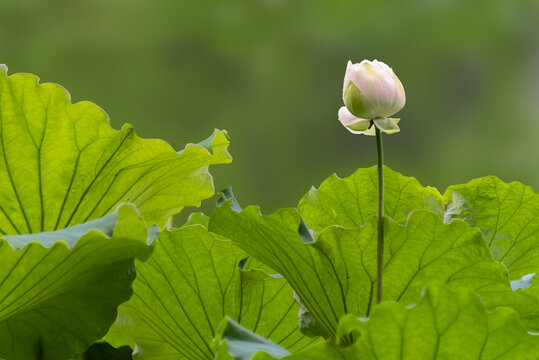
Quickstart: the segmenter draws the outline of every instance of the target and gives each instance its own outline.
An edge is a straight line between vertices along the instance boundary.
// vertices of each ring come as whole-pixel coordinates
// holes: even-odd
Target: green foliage
[[[106,113],[89,102],[71,104],[67,91],[55,84],[40,84],[33,74],[8,75],[4,65],[0,68],[0,265],[0,356],[6,360],[115,358],[120,359],[331,359],[536,359],[539,348],[539,314],[539,196],[521,183],[505,183],[494,177],[479,178],[463,185],[450,186],[443,197],[436,189],[422,186],[417,180],[386,169],[386,183],[383,303],[375,306],[376,272],[376,168],[360,169],[342,180],[334,175],[304,196],[296,209],[282,209],[270,215],[262,215],[258,207],[250,206],[243,210],[227,188],[210,218],[195,212],[181,228],[170,228],[172,215],[211,196],[214,191],[209,165],[230,162],[228,133],[217,130],[207,139],[177,152],[163,141],[139,139],[128,124],[118,131],[111,129]]]
[[[460,219],[481,230],[495,260],[503,262],[508,267],[510,279],[517,279],[526,274],[539,272],[539,262],[536,255],[539,238],[539,196],[528,187],[516,182],[507,184],[494,177],[481,178],[464,185],[451,186],[445,193],[443,207],[441,197],[436,189],[421,186],[416,179],[400,175],[386,167],[385,208],[386,214],[394,220],[404,224],[408,219],[410,212],[415,209],[428,209],[434,211],[447,224],[456,219]],[[311,190],[300,202],[298,208],[302,217],[310,227],[319,231],[331,225],[338,225],[349,228],[362,226],[368,217],[376,214],[376,166],[368,169],[360,169],[350,176],[342,179],[332,176],[323,182],[317,190]],[[497,287],[484,287],[480,293],[489,306],[511,306],[517,310],[526,326],[535,331],[539,330],[539,301],[538,292],[535,287],[512,292],[507,285],[506,276],[501,276]]]
[[[539,332],[539,278],[536,276],[529,276],[529,284],[527,288],[516,288],[514,292],[505,295],[501,294],[495,301],[499,306],[506,306],[514,308],[519,314],[521,320],[528,329],[534,332]]]
[[[178,358],[197,359],[213,359],[215,355],[211,345],[223,317],[227,316],[243,326],[294,352],[316,341],[305,337],[299,332],[297,325],[298,306],[292,297],[292,290],[283,278],[271,276],[260,270],[241,270],[241,263],[248,255],[227,240],[221,240],[201,226],[196,224],[161,232],[152,257],[146,263],[136,262],[137,278],[133,284],[134,295],[130,301],[120,306],[118,320],[107,336],[107,340],[114,345],[136,344],[139,349],[135,359],[174,359]]]
[[[161,140],[145,140],[136,136],[131,126],[126,124],[119,132],[111,128],[106,114],[97,106],[88,102],[72,104],[66,90],[55,84],[39,84],[36,76],[29,74],[7,75],[7,69],[3,64],[0,69],[0,234],[0,357],[7,359],[66,359],[82,352],[95,341],[104,336],[117,315],[117,307],[132,295],[131,283],[135,277],[134,258],[144,262],[151,253],[153,236],[156,232],[152,225],[163,227],[172,215],[189,205],[196,205],[213,194],[213,183],[207,167],[212,164],[229,162],[227,132],[216,130],[212,136],[200,144],[189,144],[179,154]]]
[[[414,307],[407,308],[398,303],[386,302],[376,307],[368,321],[351,316],[342,317],[339,327],[343,336],[348,336],[352,333],[361,334],[360,339],[352,345],[346,347],[330,343],[322,344],[305,351],[282,358],[285,359],[318,360],[332,359],[399,360],[461,359],[466,360],[507,359],[534,360],[539,352],[539,336],[530,334],[522,327],[515,312],[507,308],[499,308],[492,312],[486,310],[478,296],[467,290],[451,290],[440,285],[427,287],[422,297]],[[257,360],[274,358],[266,355],[256,356]]]
[[[310,190],[301,200],[298,206],[298,210],[308,226],[312,229],[318,231],[332,225],[339,225],[346,228],[362,227],[366,222],[369,216],[376,214],[377,206],[377,168],[375,166],[365,169],[359,169],[352,175],[342,179],[334,175],[325,180],[318,188]],[[410,211],[418,209],[428,209],[440,214],[443,212],[442,198],[436,189],[429,187],[423,187],[414,177],[406,177],[386,167],[385,172],[385,214],[399,224],[404,224],[408,218]]]
[[[444,195],[444,202],[452,211],[452,218],[459,218],[464,220],[474,227],[480,228],[495,260],[502,262],[506,265],[512,279],[517,279],[527,274],[534,273],[539,273],[539,195],[534,193],[531,188],[518,182],[506,183],[495,177],[491,176],[474,180],[466,184],[450,186]]]
[[[507,268],[511,279],[516,281],[525,275],[528,280],[528,285],[507,296],[501,296],[495,301],[501,305],[506,305],[517,309],[522,319],[527,326],[535,331],[539,331],[539,287],[537,277],[532,281],[533,275],[539,271],[539,195],[534,193],[530,187],[518,182],[506,183],[493,176],[473,180],[466,184],[450,186],[444,195],[444,201],[446,205],[445,222],[451,221],[456,218],[464,220],[472,226],[481,230],[495,260],[503,263]]]
[[[132,351],[130,347],[125,346],[118,349],[114,348],[109,344],[105,342],[94,343],[90,348],[88,348],[83,355],[76,359],[79,360],[132,360]]]
[[[75,230],[73,239],[69,239],[71,229],[65,229],[61,232],[46,235],[57,240],[53,243],[40,244],[40,233],[36,235],[22,247],[12,248],[9,241],[18,242],[18,235],[0,243],[0,272],[1,276],[0,287],[0,356],[7,359],[64,359],[83,350],[90,344],[104,335],[116,316],[116,307],[131,297],[130,285],[134,278],[133,258],[146,258],[151,250],[147,245],[147,232],[144,223],[131,206],[125,206],[119,209],[108,229],[91,230],[80,236]],[[76,243],[72,248],[68,247],[76,237]]]
[[[275,357],[280,358],[290,354],[289,352],[277,345],[249,331],[229,318],[225,318],[220,324],[212,347],[215,349],[216,354],[215,359],[225,359],[248,360],[252,358],[256,353],[261,351]]]
[[[210,229],[233,240],[247,252],[282,274],[293,287],[304,310],[301,315],[308,324],[307,331],[334,340],[298,354],[296,358],[340,358],[348,351],[351,359],[371,357],[352,351],[350,345],[365,341],[364,329],[341,337],[339,321],[347,314],[374,318],[384,305],[377,307],[372,305],[376,280],[376,220],[373,216],[376,212],[376,168],[359,170],[350,177],[342,179],[333,176],[323,182],[318,190],[313,189],[301,200],[298,209],[283,209],[273,214],[264,216],[256,206],[242,210],[230,200],[214,211],[210,223]],[[488,243],[483,236],[486,228],[474,223],[482,232],[467,225],[470,221],[464,210],[469,208],[475,198],[462,196],[443,207],[440,194],[435,189],[422,187],[416,180],[386,169],[386,213],[390,216],[385,220],[384,299],[397,301],[404,305],[415,304],[424,286],[433,283],[443,283],[452,288],[469,288],[481,296],[486,307],[498,315],[501,324],[506,317],[513,328],[522,328],[510,334],[521,334],[523,324],[530,330],[538,330],[539,308],[536,277],[530,276],[518,283],[513,282],[516,292],[511,289],[507,269],[490,255]],[[514,221],[514,228],[531,227],[525,241],[529,247],[537,246],[534,212],[528,206],[537,196],[526,187],[529,199],[523,203],[529,208],[520,210],[526,220]],[[494,352],[504,353],[507,343],[497,340],[490,343],[492,350],[485,350],[485,358],[495,358]],[[305,241],[305,228],[300,216],[316,231],[314,241]],[[451,344],[465,343],[465,335],[455,332],[446,340]],[[378,355],[397,346],[383,345],[376,351]],[[374,339],[386,339],[387,329],[375,334]],[[512,312],[505,314],[502,306],[512,307],[519,316]],[[386,320],[399,317],[395,312],[389,312]],[[335,343],[349,346],[344,350],[337,350]],[[532,356],[536,350],[522,354],[523,358]],[[504,195],[498,202],[509,201],[511,197]],[[417,358],[421,352],[412,352],[409,358]],[[497,193],[488,192],[492,202]],[[537,337],[531,337],[529,341],[536,344]],[[468,355],[471,360],[476,358],[471,351]],[[531,263],[538,267],[537,260],[531,259]],[[489,220],[493,215],[487,214],[484,219]],[[460,358],[455,344],[454,353]],[[488,177],[475,182],[488,181]],[[509,218],[505,223],[512,224]]]
[[[256,207],[249,207],[240,212],[234,211],[227,203],[213,212],[209,229],[234,240],[240,247],[283,275],[294,289],[323,332],[323,336],[335,339],[339,319],[345,314],[350,313],[362,316],[369,316],[374,300],[376,284],[376,217],[370,217],[364,227],[358,228],[329,227],[322,231],[315,243],[304,243],[299,235],[300,217],[295,209],[285,209],[264,217]],[[416,210],[410,214],[406,225],[399,225],[389,219],[385,223],[384,299],[400,301],[406,304],[414,303],[424,286],[432,282],[440,282],[452,287],[465,287],[475,290],[484,296],[489,306],[497,305],[494,300],[511,293],[505,267],[493,261],[480,232],[461,221],[444,224],[436,213],[423,210]]]
[[[469,291],[451,291],[441,286],[435,286],[426,289],[424,296],[415,307],[407,309],[399,304],[384,303],[374,311],[370,320],[365,324],[365,334],[358,343],[359,350],[365,359],[439,359],[449,358],[460,359],[535,359],[539,351],[539,336],[528,334],[519,322],[517,314],[509,308],[499,308],[491,312],[486,310],[477,295]]]
[[[147,140],[137,137],[131,125],[125,125],[120,132],[111,128],[106,113],[96,105],[89,102],[70,103],[70,97],[66,90],[55,84],[39,84],[36,76],[29,74],[17,74],[7,77],[5,69],[0,69],[0,113],[1,125],[0,147],[2,155],[0,163],[0,195],[2,199],[0,206],[0,232],[4,234],[16,234],[52,231],[86,222],[103,216],[113,211],[121,203],[129,202],[134,204],[148,225],[156,224],[160,227],[184,206],[196,205],[213,194],[213,184],[206,166],[216,163],[226,163],[232,160],[226,152],[228,143],[225,132],[218,131],[201,146],[190,143],[179,155],[166,143],[160,140]]]

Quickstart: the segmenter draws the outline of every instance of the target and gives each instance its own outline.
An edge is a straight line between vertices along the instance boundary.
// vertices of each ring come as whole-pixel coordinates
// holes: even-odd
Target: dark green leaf
[[[87,349],[80,359],[81,360],[132,360],[132,351],[130,347],[124,346],[118,349],[113,347],[109,344],[105,342],[100,342],[94,344]]]

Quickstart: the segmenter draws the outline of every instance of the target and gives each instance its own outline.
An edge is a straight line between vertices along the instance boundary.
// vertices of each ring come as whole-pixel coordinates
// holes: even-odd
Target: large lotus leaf
[[[301,199],[298,208],[307,225],[314,230],[319,231],[331,225],[338,225],[349,228],[362,226],[366,223],[369,216],[377,213],[378,182],[377,175],[377,166],[364,169],[359,169],[352,175],[342,179],[334,175],[328,178],[316,189],[312,189]],[[429,187],[423,187],[414,177],[406,177],[385,166],[384,172],[385,190],[385,214],[398,223],[405,223],[411,210],[422,209],[428,209],[440,214],[443,212],[442,200],[441,196],[435,188]]]
[[[490,176],[473,180],[467,184],[450,186],[444,195],[444,200],[451,214],[451,218],[463,219],[471,225],[482,230],[494,259],[502,262],[506,265],[512,279],[518,279],[526,274],[539,273],[539,195],[534,193],[530,187],[518,182],[506,183],[495,177]]]
[[[225,132],[217,131],[209,138],[198,145],[190,144],[178,154],[164,141],[139,139],[128,124],[119,131],[111,129],[106,113],[89,101],[72,104],[66,90],[55,84],[39,84],[36,76],[28,74],[7,75],[7,68],[0,64],[0,234],[4,235],[0,243],[0,356],[9,359],[61,359],[80,353],[94,341],[102,337],[116,316],[116,307],[130,297],[134,258],[145,259],[151,249],[147,244],[148,236],[146,225],[155,224],[161,226],[183,206],[194,205],[213,194],[213,182],[207,170],[209,164],[230,162],[227,151],[228,140]],[[136,205],[143,218],[131,207],[116,214],[115,209],[126,201]]]
[[[50,233],[14,236],[6,236],[0,240],[0,314],[0,357],[9,360],[27,360],[41,359],[50,360],[67,359],[71,356],[80,353],[94,341],[102,337],[116,317],[116,307],[131,296],[130,285],[134,278],[134,258],[146,259],[152,249],[148,245],[148,234],[144,222],[132,206],[125,206],[103,219],[94,221],[94,226],[81,225]]]
[[[210,221],[210,230],[231,239],[247,252],[277,271],[286,278],[317,323],[325,337],[335,338],[338,321],[346,312],[367,317],[373,305],[376,282],[376,217],[370,217],[363,228],[329,227],[322,231],[315,242],[307,242],[299,233],[303,225],[296,209],[284,209],[267,216],[261,215],[258,207],[248,207],[242,211],[232,208],[230,200],[215,209]],[[466,287],[477,291],[487,299],[493,299],[502,293],[511,293],[505,267],[493,261],[480,232],[459,220],[446,226],[437,214],[426,210],[418,210],[411,213],[405,226],[386,218],[385,228],[386,240],[385,245],[383,293],[386,300],[396,300],[408,304],[416,301],[422,288],[431,281],[439,281],[454,287]]]
[[[215,355],[210,345],[215,336],[220,322],[225,315],[250,330],[286,348],[298,350],[316,341],[305,337],[299,332],[297,322],[298,306],[294,300],[292,289],[282,277],[273,277],[260,270],[242,270],[237,266],[248,256],[230,241],[219,239],[200,225],[190,225],[161,232],[152,257],[145,263],[136,262],[137,278],[133,284],[134,294],[130,301],[120,306],[118,319],[106,338],[114,345],[137,345],[136,359],[213,359]]]
[[[57,230],[99,218],[113,211],[120,203],[129,202],[135,204],[147,224],[157,224],[161,226],[184,206],[198,205],[200,201],[213,195],[213,182],[207,170],[209,164],[230,162],[226,132],[218,131],[200,145],[190,144],[178,154],[165,141],[140,139],[129,124],[118,131],[111,128],[107,114],[92,102],[81,102],[71,105],[69,92],[54,83],[39,84],[36,76],[29,74],[17,74],[7,77],[7,69],[3,64],[0,68],[0,233],[13,235]]]
[[[506,265],[513,283],[517,284],[522,276],[527,277],[530,281],[534,274],[539,272],[539,195],[534,193],[531,188],[518,182],[506,183],[495,177],[491,176],[473,180],[467,184],[457,185],[449,187],[444,195],[444,201],[446,205],[445,222],[450,222],[457,217],[482,230],[494,259],[502,262]],[[539,331],[539,286],[535,278],[533,286],[516,290],[514,294],[504,297],[500,297],[497,302],[516,308],[524,322],[532,330]]]
[[[523,328],[515,311],[509,308],[499,308],[487,312],[478,295],[466,290],[454,291],[442,286],[433,286],[426,289],[424,296],[416,306],[408,309],[399,304],[386,303],[375,309],[369,321],[365,323],[363,334],[358,344],[358,355],[366,359],[412,359],[417,360],[426,359],[508,359],[530,360],[536,359],[539,352],[539,336],[530,334]]]
[[[487,311],[478,296],[472,292],[462,289],[454,291],[440,285],[432,285],[426,289],[421,300],[414,307],[404,307],[401,303],[385,302],[375,307],[369,321],[358,319],[349,315],[343,318],[339,325],[342,335],[351,334],[361,334],[360,339],[351,346],[342,347],[332,343],[321,344],[302,352],[285,357],[282,359],[321,360],[331,359],[354,360],[440,360],[445,359],[474,360],[536,360],[539,353],[539,335],[528,333],[519,322],[518,315],[510,308],[499,308],[493,311]],[[265,353],[257,353],[252,359],[262,360],[274,359]]]

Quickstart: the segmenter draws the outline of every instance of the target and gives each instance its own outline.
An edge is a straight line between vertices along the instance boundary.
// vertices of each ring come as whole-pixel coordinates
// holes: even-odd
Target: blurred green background
[[[285,206],[295,206],[304,193],[334,172],[345,177],[358,168],[376,164],[375,138],[351,135],[337,120],[337,110],[341,106],[342,83],[347,60],[378,59],[390,65],[406,87],[407,105],[399,114],[402,132],[385,138],[386,163],[394,169],[440,189],[492,173],[507,181],[519,180],[539,190],[539,0],[410,0],[406,1],[272,0],[85,0],[0,0],[0,63],[7,63],[11,73],[28,72],[40,75],[42,82],[59,82],[71,92],[73,101],[91,100],[106,110],[115,129],[127,122],[132,123],[141,137],[163,139],[179,150],[188,142],[199,142],[216,128],[227,129],[232,139],[233,165],[212,168],[217,190],[231,184],[241,204],[260,204],[266,213]],[[203,208],[208,212],[214,202],[209,199]]]

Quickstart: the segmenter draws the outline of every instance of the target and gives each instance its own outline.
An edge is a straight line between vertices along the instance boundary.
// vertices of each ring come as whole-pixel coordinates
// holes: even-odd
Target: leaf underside
[[[539,273],[539,195],[534,193],[531,188],[518,182],[506,183],[495,177],[490,176],[473,180],[467,184],[450,186],[444,195],[444,202],[458,210],[453,216],[468,222],[471,226],[480,228],[495,260],[502,262],[506,265],[512,279],[516,279],[531,273]]]
[[[360,339],[351,346],[343,347],[330,343],[321,344],[305,351],[281,358],[288,360],[319,360],[332,359],[355,360],[432,360],[436,359],[489,360],[495,359],[500,360],[535,360],[539,351],[539,335],[528,334],[520,323],[517,315],[512,309],[500,308],[491,312],[486,310],[477,295],[467,290],[452,290],[441,285],[432,285],[427,288],[416,306],[408,308],[399,303],[385,302],[375,308],[370,319],[366,321],[350,315],[342,318],[339,327],[343,336],[348,336],[352,333],[361,334]],[[259,360],[275,359],[269,355],[260,352],[252,358]]]
[[[0,357],[7,359],[63,359],[79,353],[104,335],[116,316],[117,305],[129,299],[134,275],[134,259],[146,260],[151,251],[147,228],[155,224],[162,228],[172,215],[185,206],[196,205],[213,194],[213,182],[208,170],[208,165],[230,162],[227,133],[219,130],[200,144],[189,144],[179,153],[163,141],[142,139],[136,136],[132,127],[126,124],[121,130],[113,130],[104,111],[90,102],[71,103],[69,92],[54,83],[39,84],[38,77],[30,74],[7,75],[7,68],[0,65],[0,236],[0,327]]]
[[[304,243],[298,232],[301,221],[296,209],[284,209],[270,215],[261,215],[257,207],[248,207],[239,213],[231,208],[230,201],[214,210],[210,222],[210,230],[231,239],[240,247],[284,276],[323,330],[323,336],[335,339],[338,321],[345,314],[350,313],[368,317],[373,306],[373,300],[376,287],[376,217],[369,218],[365,226],[360,228],[329,227],[322,231],[314,243]],[[428,210],[413,211],[405,225],[400,225],[388,219],[385,224],[384,299],[400,301],[406,304],[414,303],[418,298],[422,288],[432,281],[439,281],[454,287],[465,287],[477,291],[488,299],[493,294],[499,295],[511,292],[505,268],[493,261],[480,233],[460,220],[444,225],[438,215]]]
[[[342,179],[333,174],[328,178],[316,189],[310,190],[301,200],[298,206],[298,210],[308,227],[316,231],[320,231],[329,226],[338,225],[347,228],[362,227],[370,216],[377,213],[377,166],[364,169],[359,169],[352,175]],[[385,166],[385,214],[397,223],[402,224],[406,222],[411,211],[419,209],[429,209],[439,214],[443,212],[442,198],[436,189],[429,187],[423,187],[414,177],[406,177]]]
[[[47,248],[36,242],[30,242],[17,252],[4,240],[0,241],[0,320],[0,358],[23,360],[44,359],[49,360],[64,359],[81,352],[93,342],[103,336],[115,318],[117,306],[131,297],[130,285],[135,277],[133,259],[137,257],[143,259],[149,255],[151,249],[147,245],[147,231],[143,221],[132,206],[125,206],[119,209],[116,223],[111,226],[111,238],[94,229],[81,236],[72,249],[68,249],[65,242],[59,241]]]
[[[458,218],[480,229],[495,261],[501,261],[506,265],[511,280],[519,280],[523,275],[539,273],[539,196],[529,187],[517,182],[507,184],[492,176],[474,180],[466,184],[449,187],[442,199],[436,189],[421,186],[414,178],[404,176],[387,168],[385,172],[385,214],[398,223],[404,224],[410,212],[416,209],[426,209],[434,211],[447,224]],[[334,224],[349,228],[362,226],[368,217],[376,214],[377,198],[377,181],[376,166],[368,169],[360,169],[350,176],[342,179],[333,176],[324,181],[317,190],[311,190],[300,202],[298,208],[307,225],[318,231]],[[489,305],[511,306],[517,309],[526,326],[534,331],[539,330],[539,298],[533,288],[512,292],[506,287],[497,291],[484,291],[482,294]]]
[[[142,139],[136,136],[132,126],[126,125],[120,130],[111,129],[107,114],[95,104],[84,101],[71,105],[69,93],[63,88],[51,83],[39,84],[36,75],[18,74],[7,76],[5,69],[0,69],[0,233],[9,235],[52,231],[87,222],[113,212],[118,205],[127,202],[134,203],[148,226],[156,224],[160,227],[184,206],[199,204],[200,200],[213,195],[213,184],[207,169],[210,164],[231,162],[227,151],[228,141],[225,132],[218,131],[202,145],[190,144],[178,154],[165,141]]]
[[[218,239],[201,225],[190,225],[181,228],[162,232],[151,258],[146,263],[136,262],[137,278],[133,284],[134,294],[130,301],[120,306],[118,319],[107,336],[107,340],[115,345],[136,344],[137,348],[136,359],[213,359],[215,354],[211,346],[219,324],[225,315],[241,325],[278,344],[293,351],[301,349],[317,340],[304,337],[298,330],[297,321],[298,306],[293,299],[292,290],[284,279],[272,277],[260,270],[240,270],[238,263],[248,255],[227,240]]]

